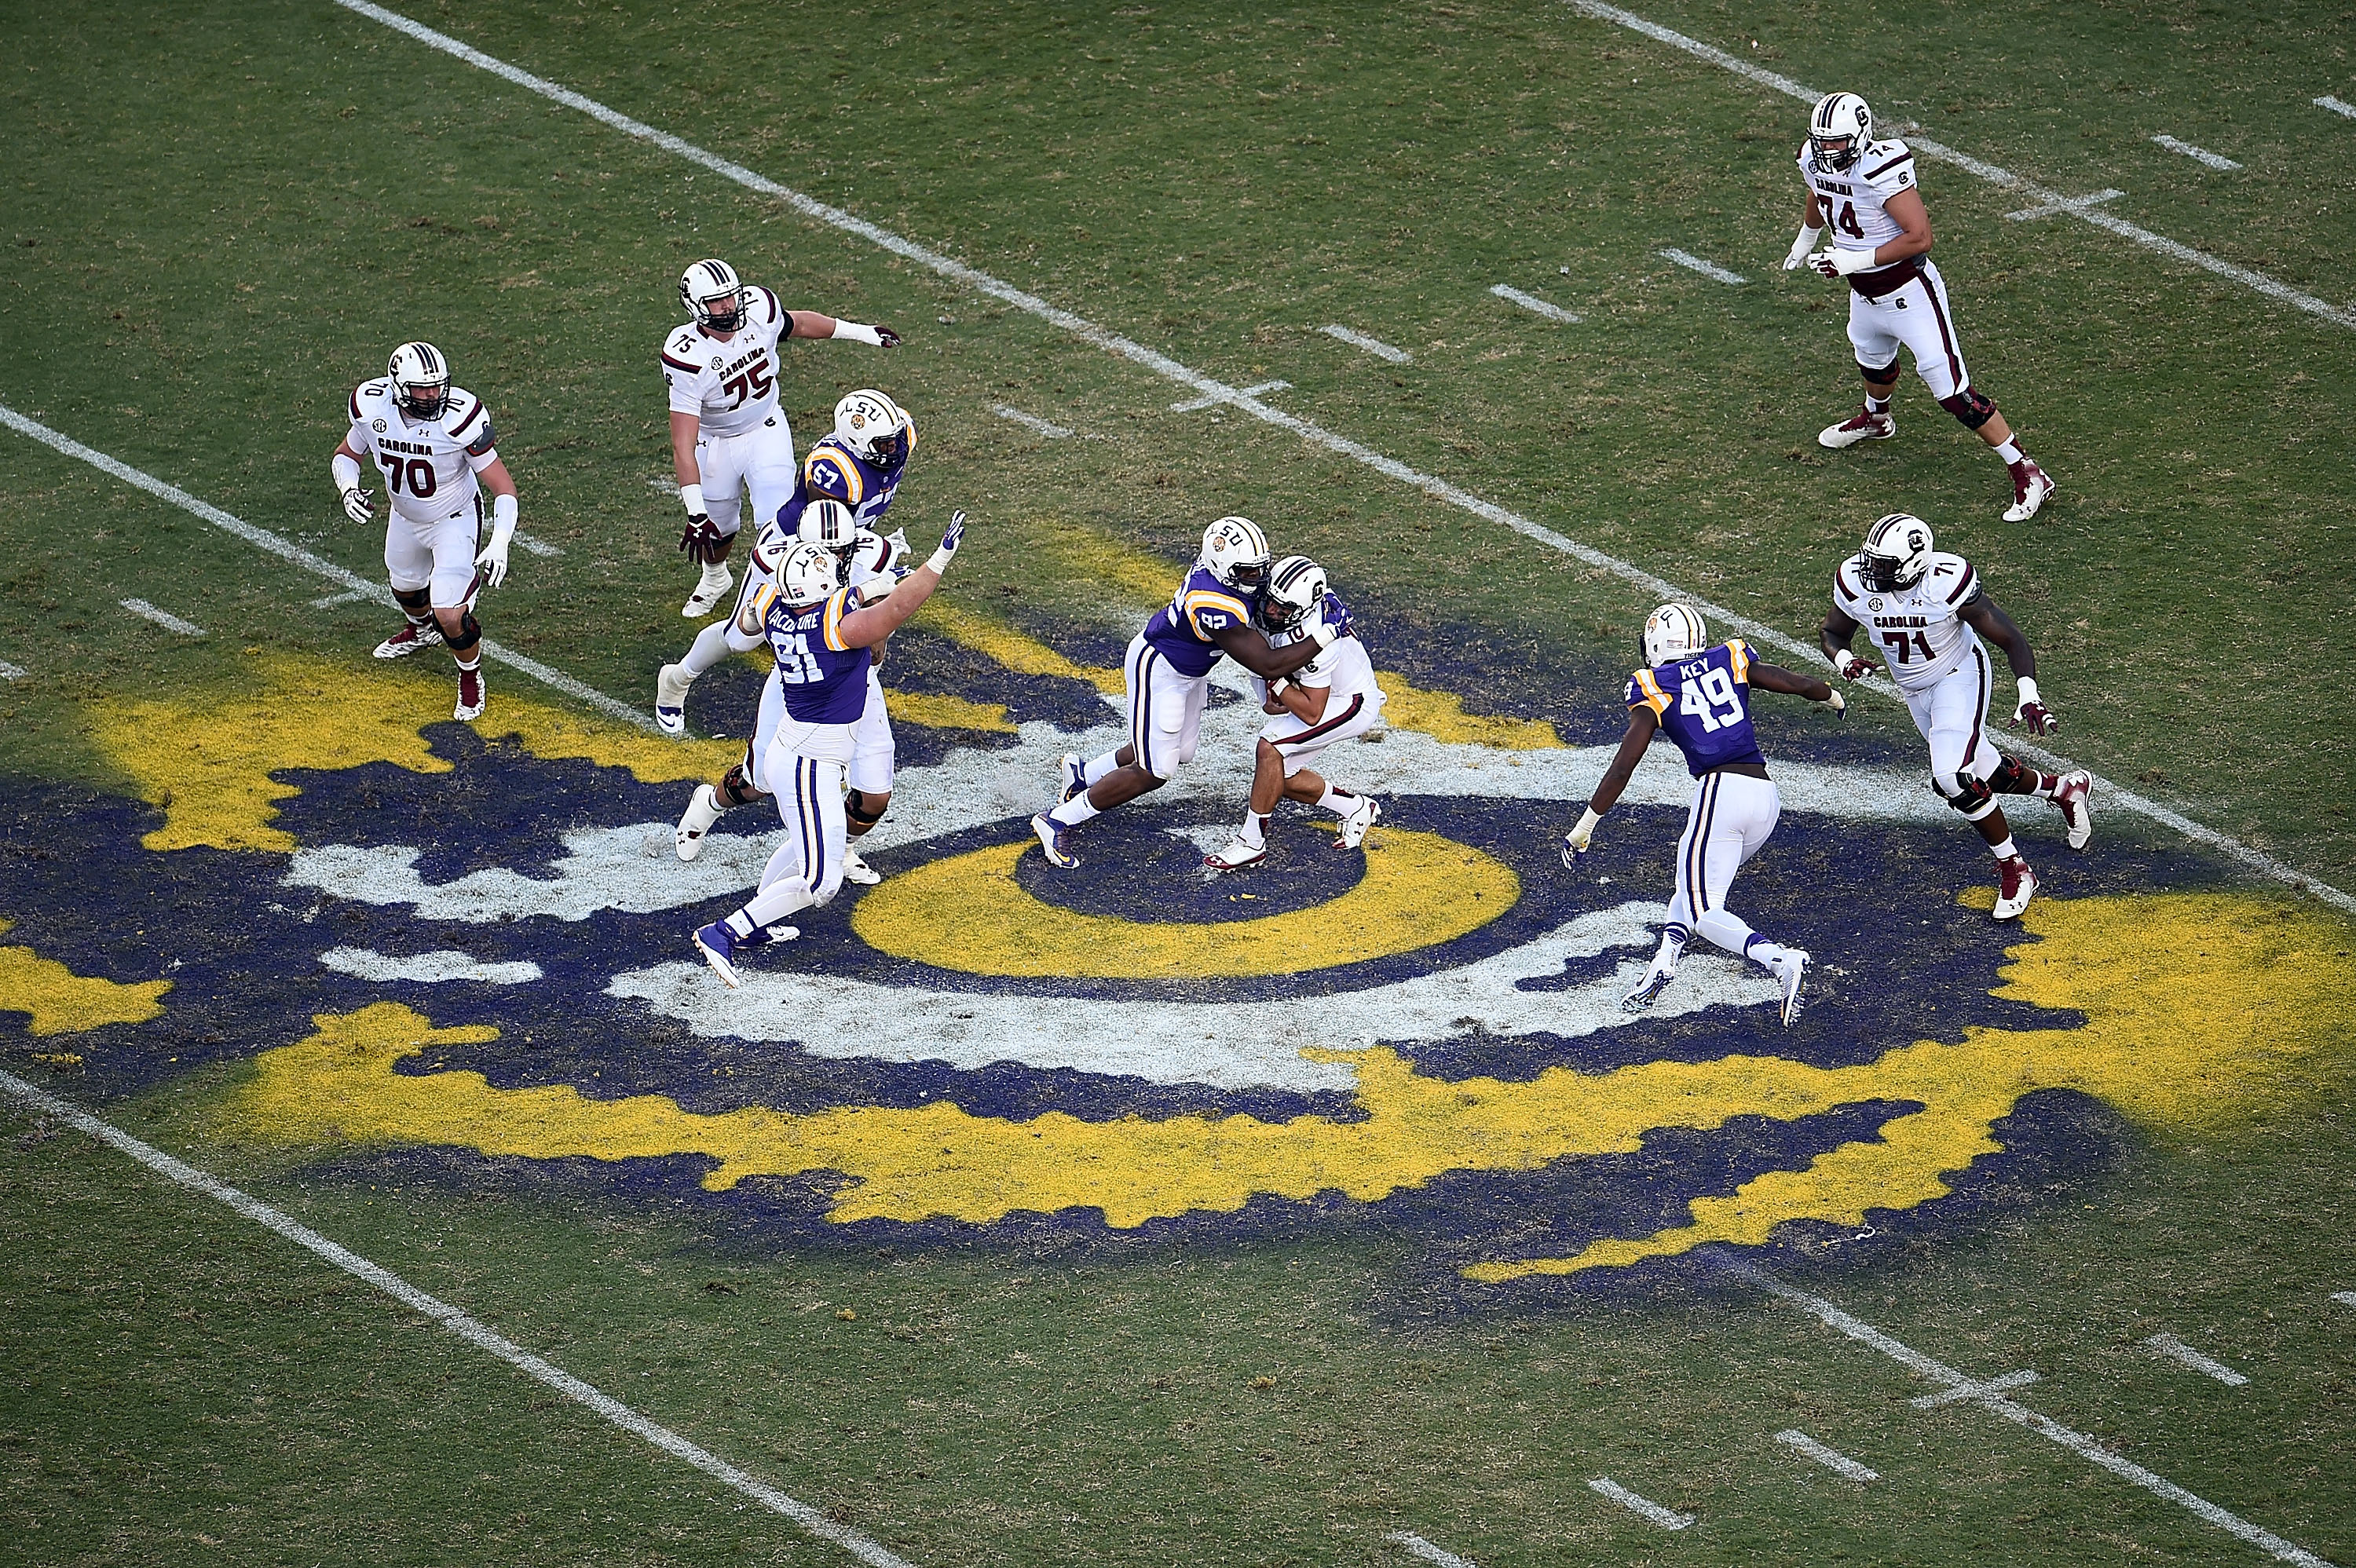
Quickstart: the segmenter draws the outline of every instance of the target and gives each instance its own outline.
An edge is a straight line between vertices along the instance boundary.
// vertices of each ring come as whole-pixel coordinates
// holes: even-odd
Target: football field
[[[2356,19],[2330,6],[1732,7],[1711,3],[873,7],[589,0],[238,0],[173,9],[95,2],[8,11],[0,343],[0,1563],[2356,1563],[2356,831],[2348,582],[2356,479]],[[920,432],[892,518],[923,553],[962,507],[966,549],[884,666],[900,771],[875,869],[723,989],[687,937],[741,901],[778,841],[767,805],[732,811],[691,866],[669,827],[743,747],[763,671],[733,659],[697,683],[686,741],[656,732],[653,674],[692,636],[658,360],[684,265],[710,255],[803,309],[894,327],[905,344],[787,343],[781,398],[800,451],[854,388],[889,390]],[[1783,815],[1732,907],[1815,957],[1806,1013],[1785,1031],[1762,973],[1699,945],[1651,1013],[1621,1010],[1662,921],[1691,781],[1657,746],[1575,870],[1557,852],[1612,754],[1644,613],[1682,596],[1762,657],[1810,672],[1834,571],[1878,515],[1922,515],[2029,635],[2061,732],[2005,749],[2096,774],[2094,842],[2074,855],[2042,802],[2012,812],[2042,885],[2019,924],[1991,922],[1992,863],[1926,782],[1922,741],[1884,680],[1851,685],[1848,718],[1762,694],[1755,710]],[[1215,676],[1199,756],[1170,786],[1076,833],[1079,868],[1052,870],[1029,831],[1064,754],[1121,743],[1123,649],[1226,512],[1325,564],[1382,674],[1386,726],[1318,764],[1385,806],[1362,852],[1287,807],[1261,866],[1205,876],[1241,813],[1260,715],[1232,672]],[[406,338],[435,342],[488,408],[522,505],[512,578],[483,594],[489,711],[456,724],[447,657],[370,658],[394,627],[379,530],[345,518],[327,473],[351,389]],[[2005,468],[1904,373],[1892,442],[1820,448],[1858,396],[1841,283],[1787,270],[1808,101],[1856,90],[1914,149],[1965,353],[2060,493],[2016,525]]]

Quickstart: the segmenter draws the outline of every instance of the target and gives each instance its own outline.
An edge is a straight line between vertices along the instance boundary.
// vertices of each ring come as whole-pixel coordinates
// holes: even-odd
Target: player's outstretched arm
[[[1213,633],[1214,641],[1222,651],[1252,674],[1270,682],[1288,677],[1312,661],[1337,638],[1336,630],[1317,618],[1305,628],[1308,633],[1300,642],[1280,648],[1272,646],[1259,631],[1242,625],[1229,625]]]
[[[2011,728],[2023,729],[2033,734],[2051,734],[2059,729],[2059,719],[2042,703],[2035,677],[2036,661],[2028,639],[2008,615],[1984,592],[1975,593],[1959,613],[1962,619],[1984,638],[2002,647],[2018,683],[2019,702],[2008,723]]]
[[[1564,838],[1563,856],[1566,865],[1590,848],[1593,830],[1622,795],[1659,726],[1658,714],[1648,705],[1630,709],[1629,723],[1618,750],[1593,794],[1578,825]]]
[[[1748,666],[1748,681],[1753,688],[1781,694],[1799,696],[1815,702],[1829,702],[1838,713],[1845,713],[1846,700],[1827,681],[1815,676],[1804,675],[1777,667],[1753,661]]]
[[[960,545],[967,514],[956,511],[939,546],[927,561],[890,589],[888,595],[843,617],[837,635],[847,647],[871,647],[881,643],[914,615],[938,585]]]
[[[787,313],[790,325],[787,336],[809,339],[841,339],[862,342],[874,347],[897,347],[903,339],[889,327],[849,322],[811,311],[792,311]]]

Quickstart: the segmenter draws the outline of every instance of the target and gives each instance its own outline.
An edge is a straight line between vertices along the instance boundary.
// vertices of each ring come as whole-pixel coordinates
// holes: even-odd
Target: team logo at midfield
[[[1772,981],[1698,947],[1651,1013],[1620,1010],[1654,944],[1687,782],[1654,760],[1590,868],[1563,869],[1554,842],[1601,761],[1532,724],[1480,732],[1430,720],[1447,702],[1403,701],[1386,737],[1330,754],[1332,774],[1384,797],[1385,824],[1352,852],[1305,817],[1280,816],[1269,864],[1212,880],[1199,868],[1240,810],[1256,709],[1214,706],[1197,764],[1149,805],[1099,822],[1078,871],[1047,869],[1023,824],[1053,785],[1056,753],[1116,742],[1119,718],[1082,679],[977,676],[968,651],[915,635],[894,660],[903,769],[890,815],[865,851],[886,880],[806,917],[802,940],[761,951],[739,992],[721,987],[685,941],[758,878],[776,819],[733,812],[692,865],[670,854],[670,821],[691,783],[724,766],[732,744],[666,742],[504,693],[482,732],[424,721],[438,688],[401,669],[273,666],[239,715],[169,695],[96,709],[91,737],[146,800],[61,801],[32,785],[4,786],[64,849],[0,869],[0,1002],[30,1017],[24,1051],[70,1033],[91,1089],[125,1092],[224,1056],[247,1059],[209,1108],[220,1128],[298,1147],[533,1167],[589,1189],[661,1191],[754,1219],[785,1243],[826,1237],[1111,1239],[1197,1229],[1386,1228],[1424,1237],[1434,1263],[1477,1290],[1544,1276],[1607,1277],[1708,1244],[1798,1245],[1897,1222],[1931,1226],[2101,1149],[2092,1128],[2212,1121],[2278,1092],[2284,1061],[2346,1044],[2335,1001],[2356,979],[2345,928],[2303,905],[2217,884],[2215,867],[2150,859],[2061,863],[2022,927],[1999,928],[1958,894],[1982,868],[1910,773],[1817,763],[1770,734],[1784,824],[1735,895],[1752,923],[1817,954],[1824,992],[1795,1031],[1777,1028]]]

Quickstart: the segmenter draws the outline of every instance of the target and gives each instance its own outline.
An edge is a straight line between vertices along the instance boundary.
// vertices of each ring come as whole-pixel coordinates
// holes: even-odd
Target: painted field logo
[[[1385,795],[1389,814],[1362,853],[1291,817],[1267,868],[1206,881],[1198,840],[1224,838],[1241,795],[1252,709],[1214,708],[1200,767],[1161,799],[1095,826],[1080,871],[1047,869],[1023,827],[1062,752],[1118,733],[1087,672],[905,699],[900,792],[869,853],[884,883],[810,919],[804,941],[764,953],[739,993],[719,987],[684,938],[758,874],[774,821],[736,812],[692,867],[671,857],[669,824],[688,779],[713,772],[726,746],[671,744],[504,696],[485,732],[416,724],[418,677],[266,666],[235,720],[168,698],[99,710],[92,732],[151,804],[16,799],[61,848],[6,869],[0,902],[26,949],[0,948],[0,1005],[77,1035],[95,1086],[126,1091],[215,1057],[251,1059],[213,1107],[224,1126],[290,1146],[440,1150],[439,1159],[547,1162],[566,1179],[751,1209],[782,1237],[1056,1233],[1066,1242],[1205,1226],[1283,1232],[1343,1223],[1407,1230],[1472,1286],[1627,1267],[1713,1242],[1760,1246],[1792,1221],[1851,1230],[2004,1182],[2008,1153],[2072,1125],[2089,1098],[2148,1126],[2217,1120],[2284,1092],[2299,1056],[2344,1043],[2335,1002],[2356,979],[2346,927],[2293,901],[2220,887],[2190,859],[2159,868],[2178,891],[2151,892],[2151,856],[2062,867],[2022,928],[2000,931],[1954,893],[1977,870],[1937,802],[1901,775],[1814,765],[1771,743],[1788,807],[1775,847],[1737,887],[1753,922],[1818,954],[1825,995],[1795,1032],[1774,1028],[1769,981],[1700,952],[1652,1015],[1617,1008],[1651,945],[1685,781],[1653,768],[1593,870],[1561,869],[1553,841],[1599,763],[1537,725],[1472,741],[1417,714],[1462,709],[1412,692],[1387,739],[1334,759],[1333,773]],[[905,667],[918,686],[957,649],[916,637]]]

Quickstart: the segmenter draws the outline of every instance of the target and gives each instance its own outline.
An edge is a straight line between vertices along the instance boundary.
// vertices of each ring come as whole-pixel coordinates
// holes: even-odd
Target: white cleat
[[[843,877],[845,880],[865,886],[878,885],[883,879],[882,874],[875,870],[865,862],[855,848],[846,848],[843,858]]]
[[[2053,799],[2065,817],[2067,845],[2072,851],[2083,851],[2090,843],[2093,832],[2091,804],[2092,774],[2083,770],[2062,774]]]
[[[2033,517],[2059,486],[2033,460],[2024,458],[2012,471],[2016,492],[2015,502],[2003,515],[2004,520],[2010,522],[2024,522]]]
[[[374,657],[380,659],[396,659],[423,649],[443,645],[445,640],[438,625],[431,622],[422,626],[412,623],[404,625],[402,630],[380,643],[374,650]]]
[[[1894,417],[1887,412],[1877,414],[1868,411],[1860,405],[1859,411],[1848,420],[1823,430],[1817,438],[1821,446],[1832,450],[1841,450],[1866,441],[1890,439],[1895,433]]]
[[[659,672],[654,712],[657,722],[663,733],[675,737],[685,737],[684,703],[694,677],[680,664],[665,664]]]
[[[1790,1029],[1802,1014],[1804,1005],[1802,989],[1811,955],[1804,950],[1789,948],[1769,967],[1782,986],[1781,1020],[1784,1029]]]
[[[2015,856],[1997,862],[2000,878],[1999,896],[1993,909],[1993,918],[1999,923],[2020,919],[2038,887],[2038,880],[2025,859]]]
[[[1206,856],[1204,864],[1206,869],[1215,874],[1237,870],[1265,860],[1268,851],[1265,842],[1255,845],[1238,836],[1223,849]]]
[[[1624,1013],[1634,1014],[1647,1011],[1676,978],[1675,968],[1663,968],[1656,965],[1650,967],[1639,984],[1622,997],[1620,1006]]]
[[[698,786],[675,829],[675,848],[678,858],[683,862],[692,862],[700,855],[704,838],[723,810],[714,788],[708,784]]]
[[[681,609],[683,618],[697,619],[709,615],[734,585],[734,573],[725,562],[704,566],[699,586]]]
[[[1059,771],[1061,781],[1061,791],[1058,804],[1067,803],[1087,788],[1082,759],[1074,753],[1064,753],[1059,760]]]
[[[1362,796],[1358,806],[1341,820],[1337,847],[1344,850],[1356,849],[1363,844],[1369,829],[1380,819],[1381,808],[1372,796]]]

